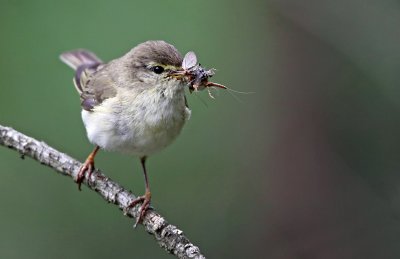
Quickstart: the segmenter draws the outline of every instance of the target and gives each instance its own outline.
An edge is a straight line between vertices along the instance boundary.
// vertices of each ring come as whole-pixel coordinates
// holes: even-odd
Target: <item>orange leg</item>
[[[134,226],[136,227],[138,223],[142,222],[144,216],[150,205],[151,198],[151,194],[149,186],[148,178],[146,169],[145,165],[146,157],[142,157],[141,160],[145,181],[145,194],[142,196],[137,197],[134,201],[132,201],[128,208],[131,208],[135,206],[140,203],[142,203],[141,207],[140,208],[140,213],[136,220],[136,222]]]
[[[96,146],[95,148],[89,155],[85,162],[80,169],[79,173],[78,173],[76,181],[78,185],[78,189],[81,190],[81,185],[85,177],[85,174],[88,173],[88,180],[95,168],[94,165],[94,158],[99,149],[99,146]]]

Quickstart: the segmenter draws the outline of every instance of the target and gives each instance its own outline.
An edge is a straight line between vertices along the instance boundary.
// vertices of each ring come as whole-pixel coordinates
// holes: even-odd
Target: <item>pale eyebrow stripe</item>
[[[173,70],[177,70],[181,68],[182,67],[178,67],[171,65],[166,65],[158,63],[152,62],[148,65],[146,66],[149,68],[150,68],[154,66],[160,66],[164,68],[164,69]]]

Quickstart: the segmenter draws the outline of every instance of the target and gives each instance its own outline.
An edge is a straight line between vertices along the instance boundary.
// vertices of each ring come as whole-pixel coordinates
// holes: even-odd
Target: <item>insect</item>
[[[188,81],[189,89],[191,92],[194,91],[204,90],[206,88],[212,87],[216,87],[224,89],[228,88],[223,85],[209,81],[207,80],[215,74],[215,69],[211,69],[207,70],[197,63],[197,59],[196,55],[192,50],[185,55],[182,64],[183,71],[179,74],[186,76]],[[207,89],[211,98],[215,98],[211,94],[211,92]]]

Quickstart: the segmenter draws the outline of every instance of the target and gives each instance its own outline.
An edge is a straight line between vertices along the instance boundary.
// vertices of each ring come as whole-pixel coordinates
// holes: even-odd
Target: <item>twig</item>
[[[52,168],[62,175],[69,176],[73,179],[75,179],[79,170],[81,163],[67,155],[58,151],[43,142],[27,136],[11,128],[0,125],[0,145],[8,147],[17,151],[23,156],[28,156],[39,162]],[[154,236],[159,245],[167,251],[173,254],[178,258],[185,258],[205,259],[198,247],[191,243],[186,236],[183,235],[183,231],[174,226],[169,224],[160,214],[153,210],[149,210],[143,220],[143,224],[147,232]],[[135,199],[135,196],[97,170],[95,171],[88,180],[87,177],[84,182],[89,188],[99,193],[105,200],[118,206],[124,213],[127,217],[137,217],[140,205],[130,209],[127,208],[131,201]]]

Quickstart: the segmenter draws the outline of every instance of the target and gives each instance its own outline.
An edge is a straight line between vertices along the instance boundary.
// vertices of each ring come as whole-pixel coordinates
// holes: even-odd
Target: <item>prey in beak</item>
[[[223,85],[208,81],[215,73],[215,69],[211,69],[207,70],[199,64],[197,62],[197,58],[194,52],[191,51],[186,54],[183,60],[182,65],[182,69],[173,71],[170,71],[168,75],[179,80],[184,80],[188,82],[190,92],[204,90],[205,88],[214,87],[225,89],[228,89]],[[213,96],[210,94],[211,98]]]

